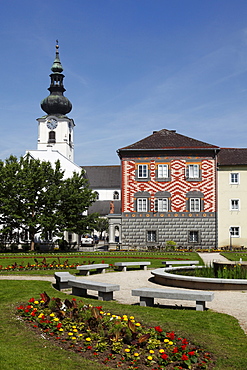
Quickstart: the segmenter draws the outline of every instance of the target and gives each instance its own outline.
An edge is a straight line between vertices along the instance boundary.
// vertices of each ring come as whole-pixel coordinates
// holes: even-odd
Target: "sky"
[[[117,149],[127,146],[148,136],[154,131],[165,129],[175,130],[179,133],[221,147],[247,147],[247,0],[45,0],[37,2],[32,0],[2,0],[0,16],[0,43],[1,47],[0,70],[0,159],[4,160],[12,154],[19,157],[27,150],[37,149],[37,119],[45,114],[40,107],[40,101],[49,95],[50,75],[55,55],[56,38],[59,42],[60,59],[64,70],[66,95],[74,107],[68,116],[74,119],[76,126],[74,131],[75,161],[77,165],[110,165],[119,164]]]

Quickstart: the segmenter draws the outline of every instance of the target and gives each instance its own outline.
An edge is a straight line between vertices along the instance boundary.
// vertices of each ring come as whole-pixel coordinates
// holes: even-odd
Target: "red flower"
[[[163,360],[167,360],[168,359],[168,355],[164,353],[161,355],[161,357]]]
[[[90,350],[92,349],[92,346],[87,346],[87,349]]]
[[[174,347],[173,352],[174,353],[178,353],[179,351],[178,352],[178,347]]]
[[[29,301],[31,303],[32,303],[36,300],[34,298],[30,298]]]
[[[181,348],[182,350],[186,350],[187,345],[182,345]]]
[[[173,331],[169,333],[166,333],[166,335],[169,339],[174,340],[175,338],[175,334]]]
[[[58,329],[60,329],[62,327],[62,323],[58,323],[57,328]]]
[[[31,313],[31,317],[32,315],[34,317],[36,313],[36,311],[32,311]]]
[[[182,342],[182,344],[188,344],[188,341],[185,339],[183,339]]]
[[[187,355],[183,354],[181,358],[182,361],[185,361],[189,359],[189,357]]]
[[[98,306],[96,307],[100,312],[102,310],[102,306]]]
[[[195,352],[194,351],[190,351],[189,353],[188,351],[188,355],[193,356],[195,355]]]
[[[154,327],[157,332],[161,333],[163,331],[161,327],[160,326],[156,326]]]

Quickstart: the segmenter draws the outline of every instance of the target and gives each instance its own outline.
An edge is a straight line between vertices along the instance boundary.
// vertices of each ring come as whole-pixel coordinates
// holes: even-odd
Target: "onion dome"
[[[52,114],[65,115],[72,110],[72,105],[68,98],[66,98],[63,94],[66,90],[63,85],[63,78],[66,77],[62,74],[63,68],[61,62],[60,62],[58,41],[57,40],[56,49],[56,54],[55,59],[51,68],[52,74],[50,74],[51,81],[50,86],[48,89],[50,92],[49,96],[42,100],[41,105],[42,110],[48,114]]]

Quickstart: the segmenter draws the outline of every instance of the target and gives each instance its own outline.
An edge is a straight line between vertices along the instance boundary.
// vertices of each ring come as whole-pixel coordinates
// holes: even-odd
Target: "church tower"
[[[63,84],[64,75],[62,74],[63,68],[60,61],[58,41],[57,40],[56,49],[56,53],[54,62],[51,68],[52,73],[50,75],[51,81],[49,89],[50,95],[41,101],[41,108],[47,114],[42,117],[37,119],[38,123],[38,142],[37,149],[40,150],[50,150],[48,149],[56,150],[73,162],[74,160],[74,145],[73,141],[74,121],[66,116],[72,109],[72,103],[62,94],[66,91]]]

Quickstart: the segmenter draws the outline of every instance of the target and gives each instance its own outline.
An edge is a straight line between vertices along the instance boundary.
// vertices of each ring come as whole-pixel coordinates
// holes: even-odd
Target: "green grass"
[[[79,354],[56,347],[51,343],[27,328],[24,323],[16,318],[15,307],[21,303],[27,303],[30,297],[39,298],[39,294],[45,291],[52,297],[66,298],[65,293],[55,291],[50,283],[37,281],[13,281],[1,280],[0,285],[0,341],[1,345],[0,358],[0,370],[44,370],[49,369],[58,370],[77,369],[98,370],[103,367],[95,362],[87,361]],[[228,315],[215,313],[209,310],[202,312],[185,309],[173,309],[142,307],[135,305],[122,305],[115,302],[103,302],[103,309],[121,315],[133,315],[140,321],[147,325],[160,325],[164,330],[173,331],[214,354],[217,358],[215,369],[224,370],[245,369],[247,362],[247,338],[236,319]],[[83,302],[97,305],[99,301],[83,298]]]
[[[94,262],[95,263],[105,263],[114,265],[115,262],[126,260],[132,261],[133,260],[147,260],[151,262],[150,268],[152,269],[165,266],[161,264],[163,260],[175,260],[179,259],[186,260],[198,260],[201,265],[203,262],[197,253],[191,252],[168,253],[136,252],[97,252],[89,253],[80,252],[76,253],[34,254],[27,253],[23,254],[0,254],[0,265],[6,267],[15,263],[25,266],[29,263],[31,264],[35,264],[34,258],[41,263],[45,256],[47,263],[51,263],[54,261],[59,264],[59,257],[62,264],[67,259],[69,264],[86,264]],[[53,275],[55,270],[51,270],[12,271],[0,270],[0,275],[12,274],[39,275]],[[75,273],[77,269],[67,269],[71,274]]]
[[[221,255],[230,260],[231,261],[239,261],[241,257],[242,259],[242,261],[247,261],[247,252],[221,252]]]

